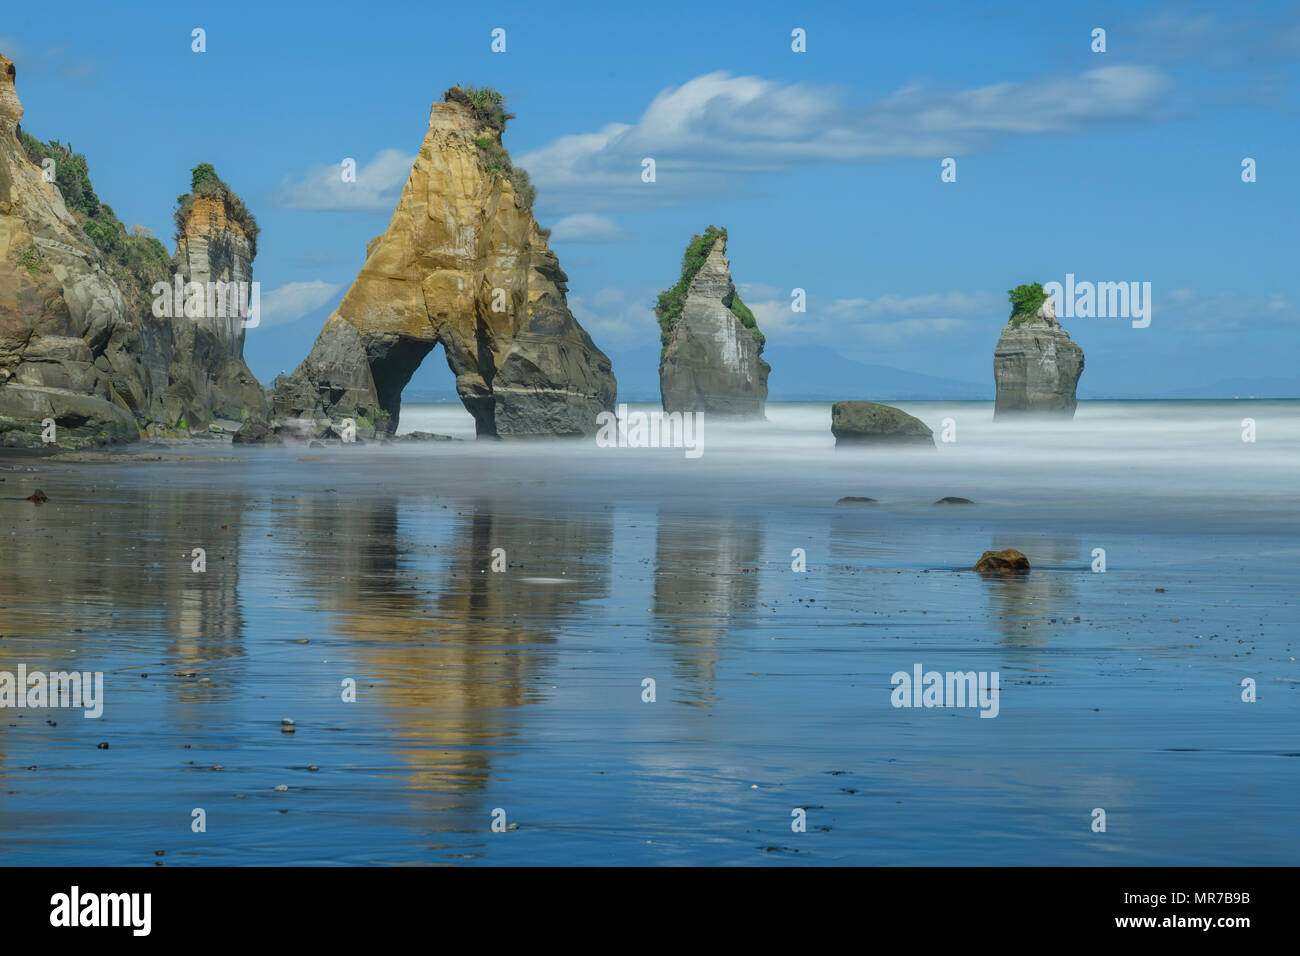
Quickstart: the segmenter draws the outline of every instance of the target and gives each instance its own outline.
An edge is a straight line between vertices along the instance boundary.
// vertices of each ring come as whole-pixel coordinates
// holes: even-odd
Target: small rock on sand
[[[1025,555],[1017,550],[1008,548],[1001,551],[986,551],[977,562],[974,569],[979,572],[1028,572],[1031,568]]]

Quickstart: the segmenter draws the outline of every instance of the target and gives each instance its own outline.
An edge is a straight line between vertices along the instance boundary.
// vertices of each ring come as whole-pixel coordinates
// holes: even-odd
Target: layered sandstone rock
[[[17,128],[23,112],[14,87],[14,63],[0,55],[0,447],[40,446],[43,420],[54,419],[58,447],[106,444],[137,439],[141,428],[203,428],[215,418],[239,418],[248,411],[265,413],[265,394],[240,358],[231,355],[213,334],[189,319],[155,318],[149,312],[150,293],[123,262],[107,259],[67,206],[57,184],[44,181],[41,167],[29,161]]]
[[[0,55],[0,446],[39,445],[42,419],[55,418],[67,443],[107,443],[122,434],[123,421],[146,406],[150,389],[131,347],[138,341],[138,325],[127,319],[122,295],[104,269],[101,257],[66,207],[56,186],[43,180],[40,169],[27,161],[18,137],[18,124],[24,114],[14,88],[15,66]]]
[[[184,226],[178,230],[177,248],[173,261],[175,270],[186,283],[195,282],[207,288],[217,282],[227,286],[233,283],[243,283],[245,288],[252,283],[252,263],[255,253],[253,240],[233,212],[229,199],[219,196],[195,196],[184,218]],[[245,337],[245,316],[233,309],[205,309],[205,315],[198,319],[199,324],[209,329],[233,356],[242,357]]]
[[[566,301],[567,279],[511,175],[500,142],[501,131],[452,90],[447,100],[433,104],[427,132],[386,232],[368,244],[365,264],[303,363],[289,376],[278,377],[273,401],[277,417],[355,420],[360,432],[397,430],[402,390],[425,356],[441,343],[462,401],[475,418],[479,435],[509,437],[595,434],[597,413],[613,408],[616,388],[610,362],[571,315]]]
[[[1056,318],[1054,300],[1049,294],[1034,315],[1017,324],[1014,316],[1003,329],[995,348],[994,369],[996,388],[995,417],[1019,413],[1039,413],[1072,417],[1077,406],[1076,387],[1084,367],[1083,351],[1070,337]]]
[[[680,317],[675,319],[666,333],[660,364],[661,399],[664,411],[699,411],[712,414],[763,418],[765,410],[769,364],[761,358],[764,344],[732,309],[738,302],[726,254],[726,233],[719,230],[705,260],[689,284]]]

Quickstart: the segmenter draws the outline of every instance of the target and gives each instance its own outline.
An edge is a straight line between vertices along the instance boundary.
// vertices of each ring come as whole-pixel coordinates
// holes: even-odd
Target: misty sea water
[[[0,670],[104,672],[104,716],[88,720],[75,710],[0,708],[0,864],[67,865],[166,865],[275,864],[1245,865],[1294,863],[1300,848],[1300,676],[1296,582],[1300,566],[1300,401],[1082,402],[1074,421],[993,421],[991,403],[896,402],[949,440],[928,448],[834,448],[828,403],[769,404],[767,422],[705,422],[699,459],[672,448],[600,448],[592,441],[475,442],[470,416],[455,404],[404,406],[399,432],[432,431],[465,440],[313,449],[194,444],[138,452],[191,458],[103,464],[0,456]],[[892,675],[915,668],[999,674],[999,709],[893,707]],[[1019,548],[1034,567],[1025,577],[984,578],[969,569],[985,549]],[[193,548],[205,549],[206,571],[192,571]],[[791,831],[795,809],[806,811],[807,832]],[[38,486],[50,499],[39,507],[23,499]],[[935,505],[942,496],[969,497],[974,505]],[[876,504],[836,504],[844,496],[870,496]]]

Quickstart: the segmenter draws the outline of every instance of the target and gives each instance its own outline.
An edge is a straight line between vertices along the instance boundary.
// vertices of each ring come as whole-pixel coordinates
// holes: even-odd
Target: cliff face
[[[23,112],[14,87],[15,67],[8,59],[0,55],[0,444],[13,447],[40,444],[40,421],[53,417],[65,430],[68,441],[107,442],[136,438],[134,410],[147,408],[150,387],[133,352],[139,340],[139,324],[128,320],[122,295],[104,269],[102,257],[66,208],[57,187],[44,181],[39,168],[28,162],[16,131]]]
[[[715,414],[750,417],[764,417],[769,366],[761,357],[763,345],[732,310],[736,295],[725,253],[726,237],[724,233],[715,239],[707,258],[690,283],[680,317],[671,326],[660,364],[662,408],[666,411],[700,411]]]
[[[465,103],[454,99],[433,104],[427,133],[386,232],[368,244],[366,262],[305,360],[292,375],[278,378],[273,402],[277,416],[327,418],[353,417],[392,432],[397,428],[401,392],[420,363],[437,344],[442,344],[462,401],[476,420],[478,434],[507,436],[595,434],[595,415],[614,406],[615,385],[610,362],[571,315],[566,302],[567,278],[510,177],[502,174],[500,132]]]
[[[29,160],[16,128],[23,114],[14,86],[16,71],[11,61],[0,55],[0,445],[14,447],[40,446],[41,421],[54,418],[60,448],[137,440],[141,432],[183,424],[198,429],[218,417],[238,419],[244,411],[265,412],[265,395],[242,361],[225,350],[212,333],[186,318],[154,318],[149,312],[150,289],[118,285],[129,280],[125,260],[109,260],[69,210],[57,185],[43,180],[42,169]]]
[[[996,387],[995,415],[1036,412],[1072,417],[1077,406],[1076,387],[1084,366],[1083,352],[1056,319],[1054,298],[1048,296],[1033,317],[1018,325],[1009,322],[1000,335],[995,351],[994,368]]]

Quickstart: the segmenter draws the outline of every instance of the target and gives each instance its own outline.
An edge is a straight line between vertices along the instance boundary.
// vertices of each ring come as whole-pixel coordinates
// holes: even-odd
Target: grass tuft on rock
[[[51,272],[52,268],[45,259],[43,254],[37,244],[33,241],[15,254],[15,258],[19,265],[23,266],[34,278]]]
[[[475,142],[490,172],[511,184],[517,206],[532,215],[536,191],[525,169],[513,165],[508,150],[499,142],[499,136],[486,135],[475,137]],[[456,86],[446,92],[444,101],[460,103],[470,108],[482,126],[504,134],[507,121],[515,116],[505,111],[504,99],[500,93],[492,89],[461,86]]]
[[[491,88],[469,86],[460,84],[446,91],[443,101],[460,103],[470,108],[480,123],[504,134],[508,120],[515,118],[514,114],[507,112],[504,97],[501,93]]]
[[[258,235],[260,230],[255,217],[240,198],[217,174],[211,163],[199,163],[192,171],[190,192],[178,197],[174,218],[176,228],[175,239],[179,242],[196,198],[207,198],[221,201],[225,204],[228,217],[239,226],[249,240],[251,257],[256,257]]]
[[[1009,297],[1012,307],[1010,322],[1013,326],[1018,326],[1033,318],[1048,296],[1040,283],[1020,284],[1008,292]]]

